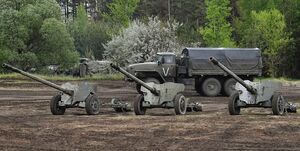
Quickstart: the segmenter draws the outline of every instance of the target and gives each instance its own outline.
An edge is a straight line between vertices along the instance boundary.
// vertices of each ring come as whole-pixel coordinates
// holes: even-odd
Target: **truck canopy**
[[[214,57],[228,68],[238,75],[261,75],[262,69],[262,64],[261,53],[260,49],[256,48],[185,48],[182,52],[183,57],[188,59],[188,70],[190,76],[197,75],[227,75],[222,70],[212,64],[208,59],[212,56]]]

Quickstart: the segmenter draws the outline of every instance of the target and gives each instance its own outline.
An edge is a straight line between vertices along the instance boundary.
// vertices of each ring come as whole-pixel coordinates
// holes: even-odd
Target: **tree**
[[[108,34],[107,35],[108,25],[102,21],[97,21],[89,20],[89,19],[83,5],[80,5],[78,9],[77,15],[73,21],[69,22],[68,27],[69,30],[71,34],[74,39],[75,49],[79,52],[81,56],[85,57],[89,57],[97,59],[103,59],[102,55],[104,50],[103,44],[107,42],[107,40],[110,38]],[[88,56],[85,55],[88,54]]]
[[[204,0],[190,0],[186,1],[180,0],[150,0],[152,1],[146,0],[141,0],[134,14],[135,18],[143,19],[146,17],[157,16],[163,21],[169,20],[168,13],[168,2],[170,2],[170,16],[171,20],[175,20],[183,24],[181,25],[177,31],[178,39],[187,46],[191,46],[192,43],[196,43],[201,41],[201,37],[197,31],[198,27],[204,25],[205,9]]]
[[[162,51],[177,52],[181,50],[181,47],[177,41],[176,31],[179,26],[179,23],[173,22],[172,23],[168,22],[165,24],[158,19],[158,17],[151,17],[146,24],[136,20],[131,23],[128,28],[124,29],[119,35],[113,37],[112,40],[107,43],[106,48],[105,54],[106,58],[121,65],[125,65],[129,63],[143,62],[152,60],[156,53]]]
[[[230,15],[231,8],[229,7],[230,1],[228,0],[205,0],[205,3],[207,7],[206,10],[206,18],[208,22],[204,28],[203,27],[199,28],[199,32],[203,37],[204,41],[207,46],[214,47],[235,47],[235,42],[231,39],[233,29],[232,28],[230,24],[227,20],[227,19]]]
[[[284,17],[282,13],[275,9],[268,11],[259,11],[261,12],[252,11],[250,16],[251,22],[250,27],[246,30],[242,40],[246,47],[256,47],[261,48],[265,60],[264,62],[267,66],[268,75],[269,73],[273,77],[278,75],[278,67],[283,61],[281,56],[281,52],[291,41],[289,33],[286,32],[286,26]],[[291,53],[293,52],[288,52]]]
[[[61,22],[53,18],[49,18],[49,19],[44,20],[43,24],[40,30],[40,32],[42,36],[42,40],[40,48],[40,51],[37,52],[38,57],[40,61],[43,65],[55,64],[59,64],[63,67],[65,68],[69,68],[73,66],[79,59],[78,60],[78,55],[74,50],[73,38],[70,35],[67,31],[66,26]]]
[[[300,1],[294,0],[263,0],[265,1],[257,0],[241,0],[237,1],[238,11],[238,18],[236,18],[234,22],[235,30],[237,33],[237,37],[236,39],[240,47],[258,47],[262,46],[263,41],[256,40],[258,35],[262,33],[252,33],[255,32],[251,29],[255,26],[252,22],[254,21],[251,18],[251,11],[257,11],[255,12],[266,11],[270,11],[276,9],[280,11],[284,17],[286,25],[285,32],[290,33],[292,38],[288,45],[282,48],[281,49],[279,54],[281,59],[280,63],[276,72],[277,76],[285,76],[294,77],[299,76],[299,71],[300,63],[299,59],[300,49],[300,45],[298,45],[300,40],[299,36],[300,30],[299,26],[300,22]]]
[[[140,0],[113,0],[113,2],[108,4],[107,6],[111,12],[103,14],[104,19],[109,22],[110,22],[113,27],[111,31],[109,31],[113,34],[116,34],[118,31],[120,27],[128,27],[131,18]]]
[[[72,42],[70,43],[62,43],[59,41],[64,41],[66,40],[61,38],[65,38],[67,39],[71,38],[67,33],[65,26],[65,24],[60,21],[60,8],[55,0],[14,0],[8,1],[4,0],[0,0],[0,50],[5,53],[15,54],[11,57],[6,57],[5,62],[9,62],[26,69],[42,65],[46,65],[45,62],[49,63],[56,59],[49,57],[40,57],[40,52],[44,52],[50,55],[50,52],[45,52],[48,50],[50,51],[54,49],[45,49],[45,45],[53,44],[57,44],[59,43],[61,47],[56,47],[57,51],[61,51],[60,56],[55,55],[60,58],[64,58],[68,60],[70,56],[68,52],[63,52],[67,46],[69,51],[75,51],[70,49],[74,47]],[[48,41],[44,39],[45,34],[53,34],[51,33],[41,33],[41,29],[47,19],[51,19],[55,24],[48,23],[49,29],[56,30],[53,28],[59,27],[59,32],[63,33],[62,37],[58,37],[51,39],[54,41]],[[59,61],[55,61],[55,63],[60,64],[64,64],[66,60],[58,59]]]
[[[78,9],[77,10],[77,15],[71,23],[70,21],[68,28],[71,34],[75,41],[74,42],[76,50],[82,55],[84,54],[86,47],[87,35],[86,33],[88,29],[88,23],[89,25],[88,17],[83,5],[80,5]]]

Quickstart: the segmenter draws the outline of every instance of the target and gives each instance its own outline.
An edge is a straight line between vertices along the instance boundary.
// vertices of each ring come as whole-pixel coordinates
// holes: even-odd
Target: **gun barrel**
[[[116,70],[120,72],[129,78],[130,78],[136,82],[136,83],[140,84],[147,89],[152,93],[156,95],[160,94],[159,93],[155,88],[151,87],[147,84],[133,75],[121,68],[113,64],[110,64],[111,67]]]
[[[209,60],[210,61],[215,65],[222,69],[225,72],[231,76],[238,82],[246,88],[250,93],[255,94],[257,93],[256,89],[251,86],[246,84],[243,80],[234,73],[231,71],[225,66],[219,62],[216,58],[212,57],[210,57]]]
[[[62,92],[71,96],[73,95],[74,91],[65,89],[56,84],[55,84],[51,82],[38,77],[28,73],[15,67],[11,65],[7,64],[3,63],[5,64],[2,64],[3,67],[11,70],[18,73],[30,78],[41,83],[58,90],[62,91]]]

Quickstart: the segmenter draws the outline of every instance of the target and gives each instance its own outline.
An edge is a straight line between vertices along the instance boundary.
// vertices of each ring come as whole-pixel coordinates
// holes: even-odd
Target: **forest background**
[[[225,47],[258,48],[262,50],[264,69],[264,76],[298,78],[300,77],[300,0],[173,0],[0,0],[0,63],[7,62],[15,65],[27,71],[34,67],[39,71],[50,65],[59,65],[63,68],[71,68],[78,63],[79,57],[101,60],[110,60],[124,66],[130,63],[148,61],[159,51],[168,51],[178,53],[185,47]]]

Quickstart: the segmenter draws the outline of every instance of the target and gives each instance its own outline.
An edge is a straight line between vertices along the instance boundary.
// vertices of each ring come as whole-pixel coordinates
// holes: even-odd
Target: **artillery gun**
[[[63,115],[65,112],[66,108],[73,108],[77,107],[86,109],[87,114],[91,115],[95,115],[99,113],[100,109],[100,102],[96,96],[95,93],[95,87],[93,87],[86,82],[82,82],[78,85],[74,85],[69,83],[62,84],[62,86],[60,86],[56,84],[38,77],[21,70],[8,64],[3,64],[2,66],[13,71],[21,74],[34,80],[53,88],[60,91],[61,92],[52,97],[51,101],[50,102],[50,109],[53,115]]]
[[[168,108],[166,109],[174,108],[177,115],[182,115],[186,113],[187,107],[187,103],[188,99],[180,92],[184,91],[185,87],[183,84],[168,82],[161,84],[156,84],[152,82],[148,83],[146,83],[139,79],[134,76],[123,69],[115,65],[111,64],[111,67],[120,72],[126,76],[142,86],[141,88],[142,94],[137,95],[133,105],[135,114],[138,115],[143,115],[146,113],[146,109],[157,108]]]
[[[232,115],[236,115],[240,114],[240,109],[250,107],[257,107],[272,108],[273,114],[276,115],[283,115],[287,112],[296,112],[296,108],[295,105],[288,103],[284,98],[278,91],[279,91],[283,85],[279,82],[268,80],[263,80],[260,82],[252,82],[248,80],[244,81],[213,57],[208,58],[212,63],[220,68],[229,75],[233,77],[237,82],[235,86],[236,91],[231,94],[229,103],[228,104],[229,113]]]

